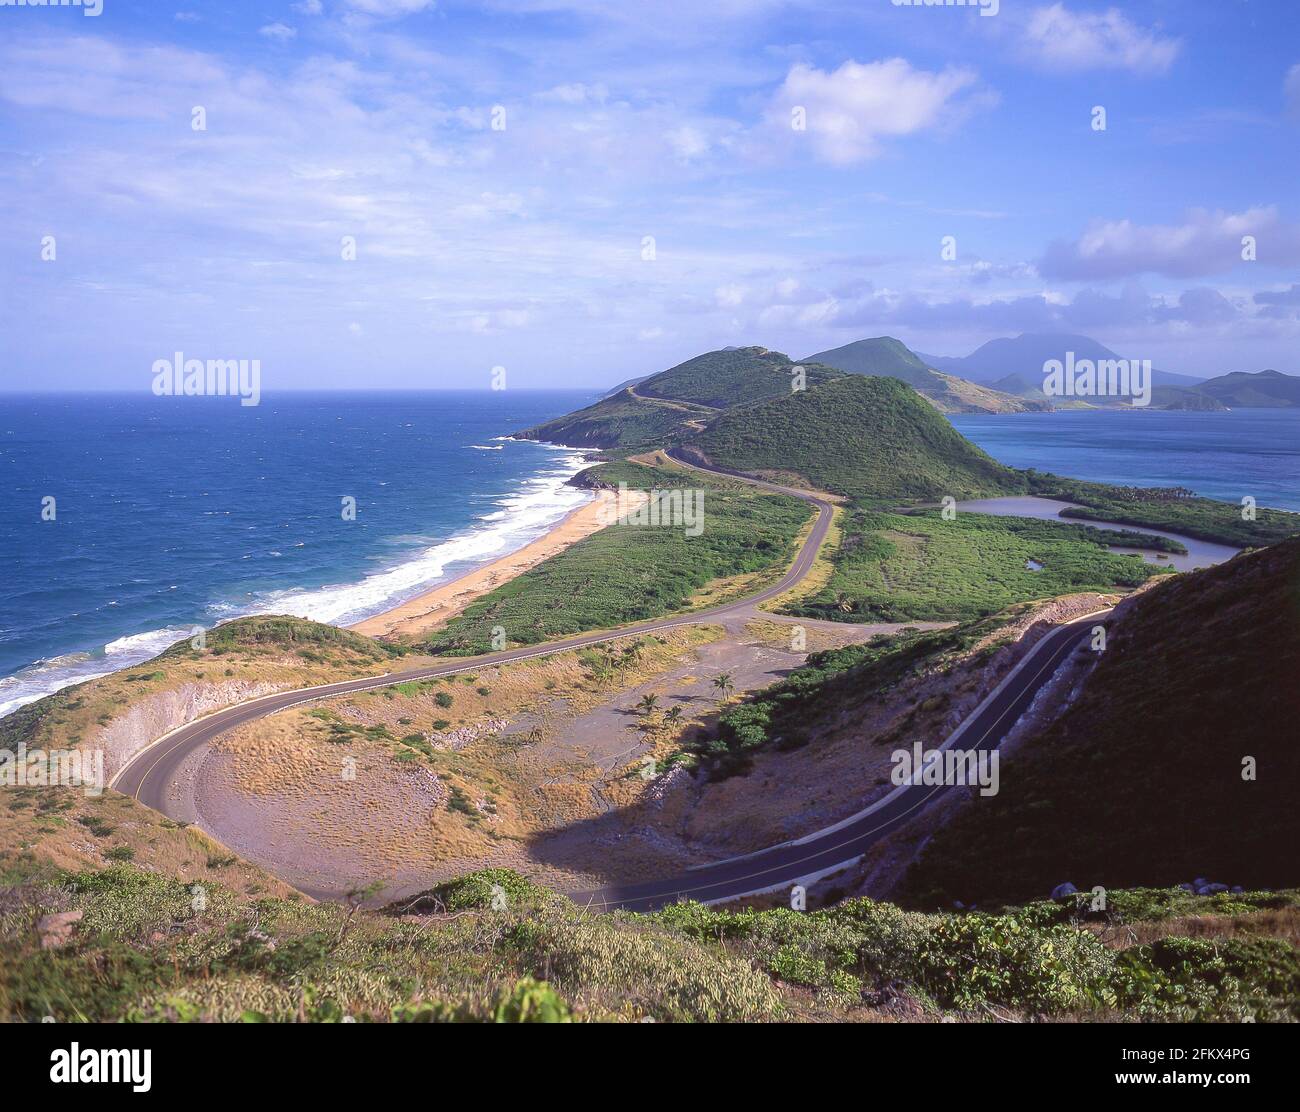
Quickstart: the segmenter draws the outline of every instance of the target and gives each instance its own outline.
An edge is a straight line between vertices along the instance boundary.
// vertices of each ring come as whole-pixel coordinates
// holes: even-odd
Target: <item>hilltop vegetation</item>
[[[1000,794],[973,801],[933,836],[907,879],[906,892],[922,903],[1020,898],[1069,879],[1080,887],[1172,884],[1203,876],[1229,884],[1280,886],[1300,880],[1300,814],[1293,795],[1300,778],[1300,748],[1295,741],[1300,705],[1300,538],[1242,556],[1212,569],[1171,578],[1130,601],[1113,627],[1108,646],[1067,711],[1020,748],[1004,765]],[[1253,779],[1242,776],[1253,761]]]
[[[966,440],[943,417],[902,382],[889,378],[848,376],[799,393],[721,415],[689,443],[714,463],[740,472],[797,473],[815,487],[846,496],[880,503],[951,496],[958,498],[1023,491],[1024,480]]]
[[[758,346],[710,351],[662,372],[634,382],[588,407],[516,434],[526,438],[577,446],[635,450],[668,445],[696,433],[723,409],[791,393],[793,361],[787,356]],[[829,367],[805,365],[802,370],[807,384],[814,385],[841,374]]]
[[[674,400],[723,409],[790,395],[795,361],[785,354],[754,346],[708,352],[646,379],[635,386],[636,395],[647,398]],[[840,377],[842,372],[814,362],[799,364],[809,387]]]
[[[523,438],[581,447],[625,449],[634,450],[664,445],[694,430],[713,415],[713,410],[679,403],[663,404],[642,399],[626,388],[583,409],[515,434]]]

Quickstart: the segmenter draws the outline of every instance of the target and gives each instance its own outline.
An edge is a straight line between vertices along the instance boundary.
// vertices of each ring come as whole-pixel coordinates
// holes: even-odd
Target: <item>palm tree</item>
[[[674,725],[680,721],[683,712],[681,705],[674,705],[665,712],[665,722]]]
[[[733,690],[734,686],[731,678],[730,673],[722,672],[712,682],[713,687],[719,691],[719,698],[725,698],[729,691]]]
[[[657,709],[659,701],[658,695],[651,693],[643,696],[638,704],[645,715],[650,715]]]

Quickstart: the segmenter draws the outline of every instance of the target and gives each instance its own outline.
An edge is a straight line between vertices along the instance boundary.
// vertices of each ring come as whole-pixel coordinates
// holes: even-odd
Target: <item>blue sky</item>
[[[928,354],[964,354],[990,338],[1026,331],[1079,331],[1167,370],[1205,375],[1270,366],[1300,374],[1300,24],[1285,0],[1148,0],[1123,4],[1000,0],[997,9],[854,2],[509,0],[473,4],[416,0],[266,0],[200,4],[105,0],[97,17],[74,7],[21,7],[0,3],[0,389],[147,389],[153,361],[181,350],[188,357],[261,359],[264,388],[478,387],[501,365],[512,387],[608,385],[723,345],[757,343],[801,356],[864,336],[889,334]],[[1242,236],[1255,237],[1257,259],[1242,260]],[[356,260],[342,258],[344,236],[356,238]],[[1106,130],[1092,128],[1094,106],[1106,109]],[[42,260],[43,237],[54,237],[55,259]]]

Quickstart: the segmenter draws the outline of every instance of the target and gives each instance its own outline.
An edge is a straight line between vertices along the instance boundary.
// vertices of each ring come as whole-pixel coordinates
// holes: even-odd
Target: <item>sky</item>
[[[1205,375],[1269,367],[1300,374],[1300,28],[1292,0],[1136,0],[1117,7],[1080,0],[987,0],[986,7],[869,0],[487,0],[230,0],[210,3],[109,0],[53,7],[0,2],[0,390],[148,389],[158,358],[259,359],[263,389],[486,388],[496,367],[512,388],[604,387],[726,345],[758,344],[800,357],[865,336],[892,335],[928,355],[964,355],[988,339],[1025,332],[1079,332],[1168,371]]]

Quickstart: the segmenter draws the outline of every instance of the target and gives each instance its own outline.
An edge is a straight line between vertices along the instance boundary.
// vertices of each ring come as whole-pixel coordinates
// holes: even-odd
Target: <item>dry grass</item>
[[[60,870],[100,869],[123,859],[125,850],[131,850],[130,862],[139,867],[188,882],[225,885],[238,895],[261,898],[265,896],[288,897],[293,891],[275,877],[233,855],[227,848],[197,827],[177,823],[123,795],[108,791],[98,798],[86,796],[80,789],[56,787],[0,789],[0,866],[29,856]]]

